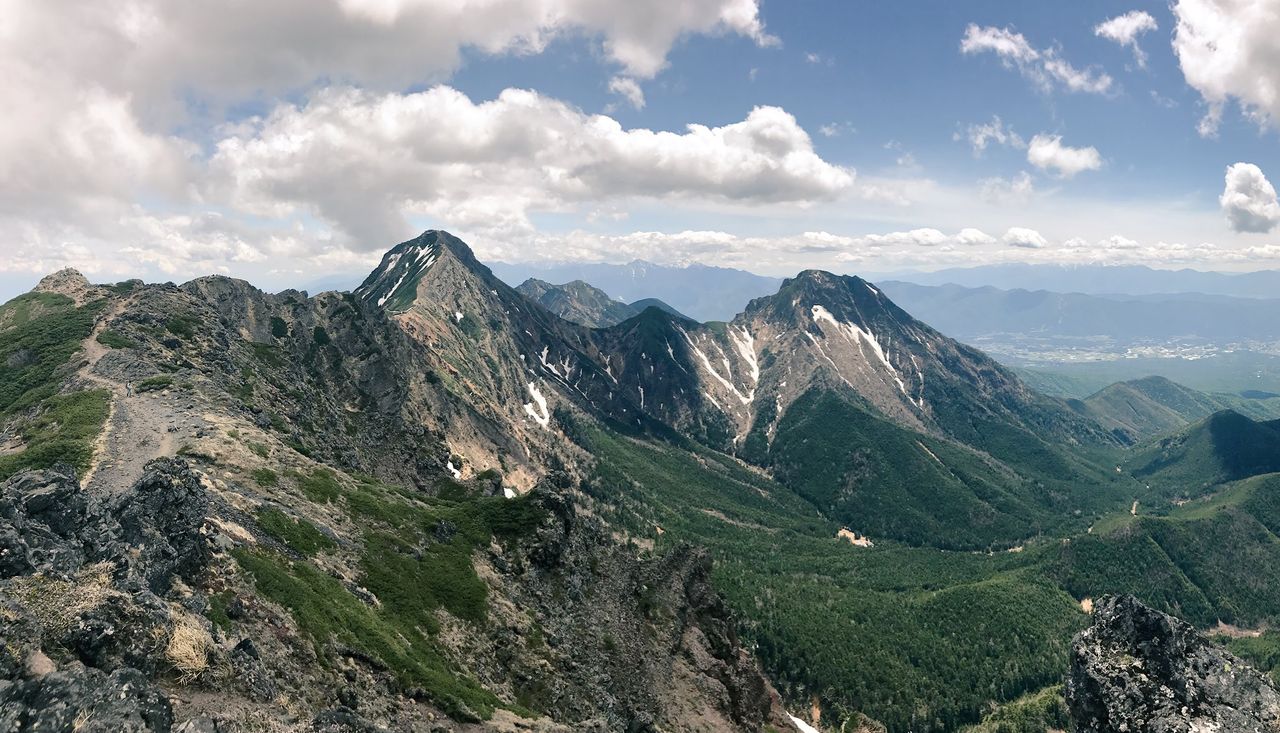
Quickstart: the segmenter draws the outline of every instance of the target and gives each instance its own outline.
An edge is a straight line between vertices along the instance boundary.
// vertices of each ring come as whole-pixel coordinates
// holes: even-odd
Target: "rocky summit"
[[[1187,623],[1143,605],[1131,595],[1102,598],[1094,607],[1094,624],[1073,640],[1071,666],[1066,685],[1066,698],[1079,733],[1273,733],[1280,730],[1280,696],[1269,678],[1209,641]]]

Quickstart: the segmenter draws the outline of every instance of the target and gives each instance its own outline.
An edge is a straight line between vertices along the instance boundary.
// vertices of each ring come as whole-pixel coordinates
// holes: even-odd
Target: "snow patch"
[[[402,274],[393,287],[389,290],[378,300],[377,304],[380,308],[389,300],[400,287],[408,276],[408,271],[402,272]]]
[[[525,412],[537,423],[543,428],[549,430],[550,415],[546,398],[533,382],[527,383],[527,388],[534,402],[523,404]]]
[[[747,363],[754,384],[759,382],[760,370],[754,347],[754,339],[752,335],[745,327],[740,327],[740,335],[731,328],[729,332],[732,340],[739,353]]]
[[[455,311],[454,317],[456,322],[460,323],[464,317],[463,313],[459,311]]]
[[[451,459],[445,464],[447,469],[453,477],[455,479],[461,479],[462,475],[458,467],[454,466]]]
[[[864,344],[869,347],[880,363],[884,366],[896,383],[902,393],[907,396],[907,389],[899,373],[889,360],[885,351],[873,333],[860,327],[855,323],[838,321],[826,308],[820,305],[813,305],[811,310],[814,321],[818,323],[825,321],[829,323],[850,340],[861,348]]]
[[[940,465],[945,466],[945,465],[938,456],[920,441],[916,441],[918,446],[935,461]]]
[[[503,490],[504,498],[509,499],[515,499],[518,495],[516,491],[508,487],[504,487]]]
[[[744,395],[729,379],[721,375],[713,366],[709,358],[695,343],[686,331],[682,328],[677,328],[685,338],[706,371],[727,390],[733,393],[743,405],[749,405],[754,399],[754,388]],[[728,364],[727,357],[723,360],[727,370]]]
[[[801,733],[822,733],[820,731],[799,718],[787,712],[787,716],[795,727]]]

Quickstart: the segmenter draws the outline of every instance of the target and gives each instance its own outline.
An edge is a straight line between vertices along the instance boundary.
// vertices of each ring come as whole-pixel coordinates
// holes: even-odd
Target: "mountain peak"
[[[41,279],[37,285],[33,288],[33,292],[41,292],[62,295],[72,299],[78,305],[84,302],[94,288],[84,275],[74,268],[67,267],[50,274]]]
[[[385,253],[380,263],[354,292],[358,296],[392,312],[406,310],[416,299],[418,285],[427,272],[438,267],[444,261],[452,260],[464,270],[469,271],[486,280],[493,278],[488,269],[477,260],[469,246],[448,232],[440,230],[426,230],[419,236],[396,245]]]

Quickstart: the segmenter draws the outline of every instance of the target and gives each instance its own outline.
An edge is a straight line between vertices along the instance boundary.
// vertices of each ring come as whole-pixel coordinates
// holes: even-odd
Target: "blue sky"
[[[1280,11],[1271,0],[1031,3],[676,0],[569,2],[565,0],[276,0],[211,8],[192,2],[111,0],[88,12],[70,0],[16,4],[0,31],[0,101],[18,112],[0,142],[0,234],[11,257],[0,263],[0,282],[22,282],[61,265],[77,266],[96,278],[175,279],[221,271],[275,287],[364,272],[379,252],[422,227],[448,227],[490,259],[702,261],[783,275],[807,266],[854,272],[1004,262],[1105,263],[1240,270],[1277,267],[1280,206],[1267,175],[1280,171],[1274,116],[1280,111]],[[53,28],[68,41],[56,49],[37,41]],[[987,145],[975,149],[978,126],[987,126]]]

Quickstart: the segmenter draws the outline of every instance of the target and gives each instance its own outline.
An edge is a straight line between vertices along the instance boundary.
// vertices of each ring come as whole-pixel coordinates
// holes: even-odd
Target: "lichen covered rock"
[[[1144,606],[1132,596],[1105,597],[1095,605],[1093,626],[1077,635],[1072,646],[1072,660],[1066,688],[1066,697],[1078,733],[1267,733],[1280,732],[1280,696],[1266,677],[1229,653],[1209,642],[1188,623]]]

